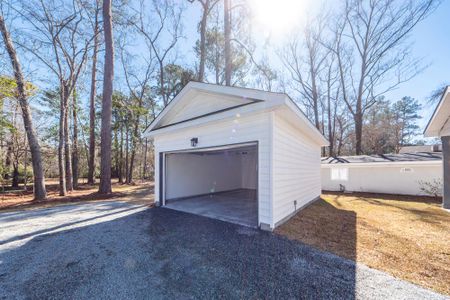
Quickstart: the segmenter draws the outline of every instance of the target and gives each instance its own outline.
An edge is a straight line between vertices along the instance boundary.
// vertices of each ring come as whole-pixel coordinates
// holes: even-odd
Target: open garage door
[[[165,153],[164,182],[164,205],[169,208],[249,226],[258,226],[257,185],[258,181],[257,160],[258,147],[256,143],[245,144],[204,149],[197,149],[193,151],[185,151]]]

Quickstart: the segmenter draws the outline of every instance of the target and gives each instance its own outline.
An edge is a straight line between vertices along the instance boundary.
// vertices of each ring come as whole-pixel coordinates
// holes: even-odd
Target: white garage
[[[300,209],[319,197],[321,192],[321,184],[320,179],[321,147],[328,145],[327,141],[286,94],[267,92],[257,90],[190,82],[169,104],[147,128],[144,135],[153,140],[155,152],[155,200],[160,206],[240,224],[270,230],[282,223]]]

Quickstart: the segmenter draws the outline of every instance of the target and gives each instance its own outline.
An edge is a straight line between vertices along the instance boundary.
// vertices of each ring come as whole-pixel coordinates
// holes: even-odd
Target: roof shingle
[[[442,160],[442,152],[417,152],[415,153],[405,153],[393,154],[371,155],[348,156],[330,157],[323,157],[321,161],[322,164],[340,164],[363,163],[398,162],[407,162],[430,161],[438,161]]]

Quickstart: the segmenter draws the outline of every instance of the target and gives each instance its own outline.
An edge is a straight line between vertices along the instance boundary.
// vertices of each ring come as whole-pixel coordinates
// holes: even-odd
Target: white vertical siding
[[[271,213],[270,184],[270,145],[271,141],[269,137],[270,121],[270,113],[267,112],[241,117],[237,114],[235,118],[214,122],[210,122],[206,124],[188,128],[180,129],[172,133],[167,133],[154,136],[155,154],[155,166],[159,167],[159,153],[171,151],[193,149],[190,144],[190,140],[193,136],[198,138],[198,144],[196,148],[208,147],[257,141],[258,143],[258,191],[259,223],[272,224]],[[159,171],[155,172],[155,199],[159,200]]]
[[[309,138],[299,129],[287,122],[281,111],[276,111],[274,115],[273,124],[273,179],[273,221],[275,225],[295,212],[295,208],[299,209],[313,200],[320,196],[321,191],[320,174],[320,153],[321,147]],[[296,207],[293,201],[297,201]]]

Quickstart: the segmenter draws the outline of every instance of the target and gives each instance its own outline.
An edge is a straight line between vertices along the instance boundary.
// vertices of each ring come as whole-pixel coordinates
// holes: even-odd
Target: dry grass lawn
[[[150,205],[153,201],[153,182],[146,182],[129,185],[125,185],[114,183],[112,187],[113,191],[110,195],[100,195],[97,193],[98,189],[98,185],[80,184],[78,189],[68,193],[68,196],[59,196],[58,189],[58,183],[54,180],[48,180],[46,183],[48,198],[46,201],[37,202],[33,201],[33,195],[31,187],[26,191],[21,190],[17,191],[7,191],[0,194],[0,210],[8,210],[22,208],[29,208],[51,206],[57,204],[85,201],[118,200],[137,202],[144,202]]]
[[[324,194],[321,199],[303,210],[288,222],[276,230],[277,233],[284,235],[291,239],[298,240],[316,247],[362,263],[370,267],[384,271],[394,276],[440,292],[450,296],[450,212],[442,209],[440,203],[433,198],[367,194]]]

